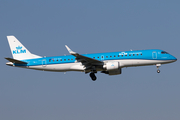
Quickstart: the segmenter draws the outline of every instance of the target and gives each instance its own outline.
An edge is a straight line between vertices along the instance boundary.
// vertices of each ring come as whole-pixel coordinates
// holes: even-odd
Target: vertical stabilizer
[[[13,58],[19,60],[31,59],[36,58],[41,58],[41,56],[39,56],[32,54],[15,38],[17,37],[11,36],[7,36],[7,37],[11,51]]]

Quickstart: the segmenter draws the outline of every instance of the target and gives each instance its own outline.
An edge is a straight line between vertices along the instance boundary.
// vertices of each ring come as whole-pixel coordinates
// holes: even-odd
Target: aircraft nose
[[[177,58],[173,56],[172,55],[172,59],[174,62],[177,61]]]

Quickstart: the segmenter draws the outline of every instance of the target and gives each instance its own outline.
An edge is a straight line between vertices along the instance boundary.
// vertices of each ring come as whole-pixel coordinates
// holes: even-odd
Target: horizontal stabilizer
[[[11,62],[17,64],[27,64],[27,62],[25,62],[18,60],[10,58],[4,58]]]

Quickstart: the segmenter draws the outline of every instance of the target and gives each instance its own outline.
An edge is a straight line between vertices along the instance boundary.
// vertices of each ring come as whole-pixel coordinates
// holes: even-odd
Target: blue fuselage
[[[158,61],[164,61],[162,64],[166,63],[167,60],[168,64],[170,62],[178,60],[173,56],[166,52],[162,50],[154,49],[150,50],[146,50],[128,51],[114,52],[104,53],[86,54],[81,54],[84,56],[88,57],[101,61],[108,61],[119,60],[123,61],[130,60],[138,60],[143,61],[141,60]],[[23,61],[29,63],[27,64],[15,64],[15,66],[31,66],[48,65],[61,64],[76,63],[78,62],[73,55],[69,55],[65,56],[62,56],[46,57],[34,59],[23,60]],[[150,63],[151,65],[151,62]]]

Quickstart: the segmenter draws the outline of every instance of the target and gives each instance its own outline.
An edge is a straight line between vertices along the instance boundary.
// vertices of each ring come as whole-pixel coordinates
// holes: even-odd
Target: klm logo
[[[116,65],[112,64],[111,66],[114,67]]]
[[[26,50],[25,49],[21,49],[23,48],[19,46],[15,48],[17,49],[15,50],[13,50],[13,54],[17,54],[26,53]]]
[[[119,53],[119,55],[127,55],[127,53],[126,52],[123,52]]]

